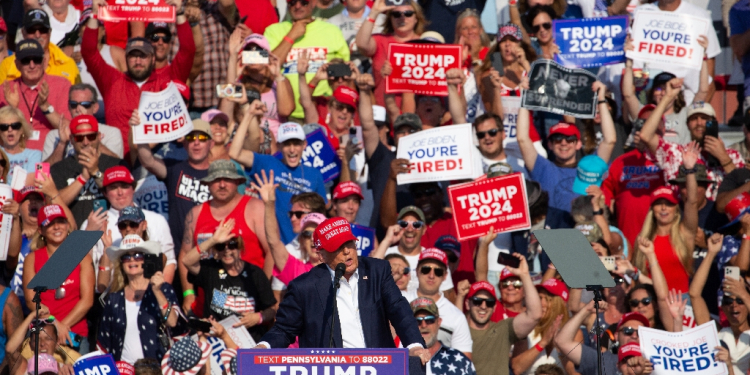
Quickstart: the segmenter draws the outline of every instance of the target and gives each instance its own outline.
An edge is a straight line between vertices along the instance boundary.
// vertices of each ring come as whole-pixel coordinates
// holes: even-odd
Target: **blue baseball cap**
[[[139,223],[145,220],[145,216],[143,212],[139,207],[131,206],[127,206],[120,211],[120,214],[117,222],[118,224],[125,221],[129,221]]]
[[[595,155],[588,155],[581,159],[578,164],[576,178],[573,185],[573,192],[582,195],[586,195],[586,188],[592,185],[601,186],[603,179],[606,175],[608,168],[607,163],[599,157]]]
[[[444,251],[450,251],[460,258],[461,245],[457,238],[451,235],[443,235],[437,239],[434,245],[437,248]]]

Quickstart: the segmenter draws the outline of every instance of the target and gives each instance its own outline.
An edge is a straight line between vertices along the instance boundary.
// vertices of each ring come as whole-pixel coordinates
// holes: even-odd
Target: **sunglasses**
[[[498,129],[492,129],[488,131],[480,131],[476,132],[476,135],[479,140],[483,139],[485,136],[485,135],[489,134],[490,137],[496,137],[500,130]]]
[[[419,229],[425,224],[421,221],[413,221],[399,220],[398,223],[399,226],[404,229],[408,228],[409,225],[411,225],[413,229]]]
[[[405,12],[397,11],[392,11],[391,14],[394,17],[392,18],[410,17],[414,16],[415,12],[411,10],[407,11],[403,11]]]
[[[496,304],[497,300],[493,298],[483,298],[477,297],[475,296],[470,299],[473,305],[478,307],[485,303],[488,308],[493,308]]]
[[[143,253],[137,252],[138,253],[130,254],[126,254],[120,257],[122,263],[127,262],[131,261],[140,261],[144,260],[144,256],[145,257]]]
[[[313,230],[306,230],[301,232],[301,236],[308,238],[311,238],[314,232]]]
[[[292,7],[296,5],[298,2],[302,4],[302,6],[306,6],[310,3],[309,2],[308,0],[291,0],[287,1],[288,6]]]
[[[76,142],[80,143],[84,141],[84,139],[88,139],[91,142],[95,141],[97,139],[98,135],[97,133],[91,133],[93,134],[81,135],[76,135],[74,136],[75,142]]]
[[[190,134],[185,137],[186,142],[195,142],[193,141],[198,140],[202,143],[206,142],[210,139],[208,135],[202,134]]]
[[[392,269],[392,275],[397,274],[406,275],[410,273],[411,269],[408,267],[404,267],[402,271],[399,274],[398,270],[394,271]]]
[[[165,43],[170,43],[171,39],[171,36],[167,35],[152,35],[150,38],[151,42],[155,43],[161,40],[162,41]]]
[[[86,101],[76,102],[78,101],[69,100],[69,108],[74,109],[78,107],[79,105],[85,107],[83,108],[89,109],[93,106],[94,102],[90,101]]]
[[[558,134],[554,134],[556,135],[553,135],[548,139],[555,144],[559,144],[560,143],[564,140],[568,143],[573,143],[577,141],[579,139],[574,135],[566,136]]]
[[[523,284],[523,282],[519,280],[505,280],[500,283],[501,287],[503,288],[507,288],[511,286],[512,286],[516,289],[518,289],[522,288]]]
[[[641,303],[645,306],[649,306],[650,305],[652,301],[650,297],[647,297],[640,300],[636,299],[632,299],[629,301],[629,305],[633,308],[637,308]]]
[[[435,323],[437,319],[435,316],[429,315],[428,316],[416,317],[415,318],[420,326],[422,322],[424,322],[428,325],[431,325]]]
[[[141,223],[137,223],[132,221],[124,221],[117,224],[119,230],[122,231],[126,230],[128,227],[132,229],[137,229]]]
[[[290,211],[289,210],[288,215],[290,218],[295,217],[298,219],[302,219],[300,218],[305,215],[311,213],[308,211]]]
[[[30,64],[33,60],[34,64],[39,65],[42,63],[43,59],[43,57],[39,57],[33,56],[35,57],[27,57],[20,60],[21,64],[25,66]]]
[[[233,239],[225,243],[221,243],[214,245],[214,249],[219,252],[223,251],[226,249],[233,250],[237,250],[239,247],[239,242],[235,239]]]
[[[550,30],[552,26],[551,22],[546,22],[539,25],[533,25],[532,28],[533,33],[537,33],[543,28],[546,30]]]
[[[445,272],[444,268],[437,267],[423,266],[420,269],[420,273],[424,275],[429,275],[431,271],[434,271],[434,273],[436,277],[440,277],[444,276]]]
[[[620,332],[629,337],[638,332],[639,331],[635,328],[631,327],[624,327],[624,328],[620,330]]]
[[[5,124],[0,124],[0,132],[5,132],[9,130],[10,129],[16,130],[20,130],[22,127],[22,123],[20,122],[13,122],[15,123]]]
[[[343,112],[345,111],[352,114],[355,112],[354,108],[348,105],[340,103],[336,103],[334,107],[337,111],[341,111]]]
[[[33,27],[31,28],[27,28],[25,29],[26,33],[32,35],[36,34],[36,32],[40,32],[42,34],[46,34],[50,32],[50,29],[45,27]]]
[[[722,306],[729,306],[733,304],[733,303],[737,303],[739,305],[744,305],[744,301],[739,298],[733,298],[726,296],[725,295],[722,299]]]

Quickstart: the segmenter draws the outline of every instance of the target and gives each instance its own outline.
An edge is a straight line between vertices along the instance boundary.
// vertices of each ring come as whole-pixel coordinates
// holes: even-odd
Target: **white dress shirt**
[[[343,348],[366,348],[359,309],[358,294],[358,287],[359,275],[357,269],[348,280],[344,277],[341,278],[338,291],[336,296],[337,302],[338,317],[340,325],[342,338]],[[333,282],[335,271],[328,267]]]

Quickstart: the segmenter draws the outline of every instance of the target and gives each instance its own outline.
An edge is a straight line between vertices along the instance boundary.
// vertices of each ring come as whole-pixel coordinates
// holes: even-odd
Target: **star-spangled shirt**
[[[441,344],[441,348],[433,355],[427,367],[427,375],[476,375],[475,367],[469,358],[459,351]]]

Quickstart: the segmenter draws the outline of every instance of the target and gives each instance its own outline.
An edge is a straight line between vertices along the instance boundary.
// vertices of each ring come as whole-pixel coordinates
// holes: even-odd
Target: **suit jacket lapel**
[[[313,269],[317,277],[316,284],[317,291],[324,314],[325,322],[321,325],[324,327],[324,331],[321,336],[324,340],[319,347],[328,347],[329,343],[329,339],[332,308],[332,298],[334,298],[332,291],[332,279],[329,270],[325,264],[321,264]],[[336,324],[334,328],[334,346],[338,348],[343,348],[339,318],[337,315],[336,320]]]
[[[360,320],[362,324],[365,346],[369,348],[370,338],[373,337],[371,330],[374,324],[368,324],[370,321],[370,312],[373,307],[368,300],[368,298],[371,294],[371,275],[369,275],[369,268],[365,266],[362,260],[362,257],[359,257],[359,262],[358,271],[359,275],[358,286],[358,296]]]

